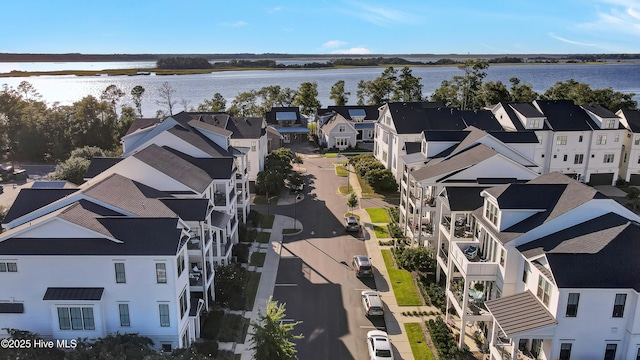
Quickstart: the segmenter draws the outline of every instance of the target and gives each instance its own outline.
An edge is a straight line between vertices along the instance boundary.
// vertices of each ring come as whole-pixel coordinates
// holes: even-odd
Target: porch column
[[[436,283],[437,285],[440,281],[441,271],[440,266],[436,264],[436,272],[435,277]],[[436,254],[436,258],[438,256],[437,252]]]
[[[466,311],[468,304],[468,296],[469,298],[468,289],[468,282],[465,278],[464,286],[462,306],[461,305],[462,312],[460,315],[460,336],[458,344],[458,349],[462,349],[464,344],[464,340],[466,333],[466,325],[465,323]]]
[[[418,239],[418,245],[420,246],[424,246],[424,240],[421,238],[423,237],[422,232],[422,227],[423,209],[424,189],[421,185],[420,187],[417,186],[418,189],[420,189],[420,195],[418,203],[419,207],[418,216],[418,224],[419,228],[418,233],[419,234]]]
[[[511,359],[513,360],[517,360],[518,350],[519,338],[513,338],[512,341],[513,346],[512,347]]]
[[[453,266],[450,261],[449,263],[448,261],[447,275],[447,279],[445,291],[446,297],[446,304],[445,319],[447,323],[449,323],[451,316],[449,312],[449,311],[451,304],[451,300],[449,294],[451,290],[451,282],[453,270]]]

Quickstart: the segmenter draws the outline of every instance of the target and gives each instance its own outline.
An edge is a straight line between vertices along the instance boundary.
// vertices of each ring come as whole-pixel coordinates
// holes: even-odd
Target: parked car
[[[383,316],[384,314],[383,304],[380,297],[378,293],[374,291],[368,291],[366,290],[361,292],[361,299],[363,307],[365,311],[365,316]]]
[[[369,257],[362,255],[357,255],[352,258],[352,265],[354,268],[357,277],[362,277],[366,276],[369,277],[373,277],[373,269]]]
[[[370,357],[373,360],[378,360],[382,359],[387,360],[393,360],[393,353],[391,347],[390,341],[387,333],[383,331],[378,330],[374,330],[367,333],[367,344]]]
[[[346,216],[344,220],[345,222],[345,227],[347,231],[358,231],[360,230],[360,226],[359,221],[356,217],[352,216]]]

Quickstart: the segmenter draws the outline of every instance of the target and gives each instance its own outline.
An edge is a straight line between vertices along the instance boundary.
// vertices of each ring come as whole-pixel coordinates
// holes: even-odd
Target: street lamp
[[[297,202],[301,200],[302,200],[302,198],[301,194],[296,194],[295,200],[294,203],[294,231],[297,230]]]

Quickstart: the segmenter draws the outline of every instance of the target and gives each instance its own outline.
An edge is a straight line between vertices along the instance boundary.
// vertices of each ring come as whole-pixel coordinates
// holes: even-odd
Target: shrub
[[[418,247],[407,247],[397,250],[395,253],[398,266],[406,270],[411,271],[418,270],[424,272],[431,270],[435,268],[435,261],[431,255],[431,251],[425,247],[420,246]]]
[[[239,310],[243,309],[245,303],[243,293],[246,286],[248,275],[248,271],[238,264],[232,264],[225,266],[220,266],[216,267],[214,279],[216,285],[215,288],[216,302],[223,307],[229,307],[234,310]]]
[[[457,343],[452,332],[440,316],[439,316],[434,320],[432,319],[428,320],[426,324],[431,336],[431,338],[437,350],[438,357],[442,359],[454,359],[459,358],[460,353],[457,349]]]
[[[250,210],[250,211],[247,217],[247,222],[249,225],[250,223],[252,227],[257,227],[261,224],[260,223],[262,216],[263,215],[255,210]]]

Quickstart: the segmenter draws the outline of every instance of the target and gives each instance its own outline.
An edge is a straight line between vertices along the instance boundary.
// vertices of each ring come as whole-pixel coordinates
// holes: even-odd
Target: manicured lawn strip
[[[265,195],[256,195],[254,199],[254,204],[259,205],[267,205],[267,199]],[[269,197],[270,201],[270,204],[276,205],[278,201],[278,196],[271,196]]]
[[[368,208],[366,209],[365,209],[369,215],[372,223],[387,223],[389,222],[389,218],[386,209],[382,208]]]
[[[289,228],[287,229],[283,229],[282,233],[285,234],[293,234],[297,233],[301,231],[301,229],[297,229]]]
[[[258,232],[256,240],[259,243],[269,243],[271,233],[267,232]]]
[[[395,268],[393,264],[393,258],[390,250],[381,250],[385,265],[389,274],[390,281],[398,304],[400,306],[419,306],[423,304],[416,290],[412,276],[408,271]]]
[[[251,311],[253,308],[258,287],[261,275],[261,273],[255,272],[248,272],[249,278],[245,290],[245,300],[246,298],[245,306],[245,310]]]
[[[251,258],[250,265],[260,267],[264,266],[265,259],[266,257],[266,253],[259,252],[256,252],[252,253]]]
[[[339,187],[339,192],[344,195],[351,193],[353,191],[353,187],[349,185],[347,189],[347,185],[344,185]]]
[[[431,350],[426,343],[425,338],[419,323],[404,323],[405,328],[411,348],[413,355],[414,360],[434,360],[435,358]]]
[[[381,239],[382,238],[388,238],[389,236],[389,235],[387,231],[386,226],[381,226],[375,225],[373,229],[377,238]]]
[[[335,158],[337,157],[337,153],[328,153],[324,154],[325,158]]]
[[[344,165],[340,165],[335,167],[335,172],[337,176],[345,177],[348,175],[348,171],[346,169]]]
[[[272,228],[275,216],[276,215],[270,214],[268,215],[263,215],[260,222],[260,227],[264,229],[270,229]]]

